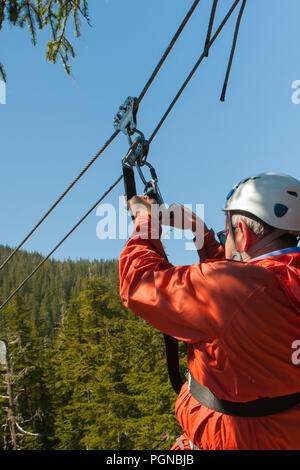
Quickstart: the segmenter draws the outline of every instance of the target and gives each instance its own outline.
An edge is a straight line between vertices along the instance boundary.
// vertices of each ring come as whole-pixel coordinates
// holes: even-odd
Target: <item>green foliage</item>
[[[41,341],[32,331],[30,323],[29,309],[25,306],[23,301],[20,297],[16,297],[1,316],[0,329],[0,338],[6,342],[11,359],[12,375],[10,379],[12,383],[15,396],[17,422],[27,432],[33,432],[36,434],[44,427],[43,420],[46,414],[44,410],[44,405],[47,400],[47,394],[43,375],[44,361],[42,360],[43,350],[43,346]],[[39,439],[33,436],[22,435],[22,433],[18,433],[18,440],[23,449],[38,449],[43,448],[43,438]],[[3,443],[6,442],[6,449],[10,449],[8,431],[7,427],[3,432]],[[4,385],[6,377],[6,370],[3,366],[2,375],[2,383],[1,390],[4,391]],[[8,405],[7,401],[3,406],[4,407]]]
[[[33,329],[41,336],[51,336],[58,325],[60,317],[65,311],[70,300],[78,295],[81,289],[82,281],[87,278],[92,278],[95,276],[106,276],[111,283],[114,278],[115,286],[117,290],[117,284],[118,262],[113,260],[104,262],[103,260],[91,262],[80,260],[76,262],[69,260],[62,262],[49,260],[33,277],[22,289],[22,296],[26,305],[30,306],[29,315],[31,319]],[[43,258],[37,253],[29,253],[20,250],[0,273],[0,301],[4,301],[15,287],[20,284],[25,277],[40,263]],[[8,257],[12,250],[8,247],[0,245],[0,258],[2,261]]]
[[[88,449],[92,450],[115,449],[135,450],[140,449],[152,449],[164,442],[168,449],[178,432],[174,414],[174,394],[169,384],[165,365],[163,337],[143,321],[126,311],[104,278],[86,281],[86,286],[76,301],[72,303],[59,331],[56,358],[57,363],[52,369],[57,370],[56,383],[59,401],[56,406],[59,411],[55,419],[56,433],[59,437],[58,449]],[[63,390],[68,390],[68,395],[64,394]]]
[[[21,371],[26,367],[26,374],[20,377],[18,387],[27,391],[21,393],[18,403],[18,412],[28,424],[28,429],[39,434],[39,438],[25,436],[21,441],[21,449],[94,450],[114,449],[118,450],[169,449],[180,432],[174,413],[174,403],[176,396],[169,382],[165,359],[163,335],[124,307],[119,296],[118,265],[116,261],[93,261],[63,262],[51,261],[43,266],[44,271],[36,275],[15,302],[10,304],[0,318],[0,338],[10,334],[12,338],[18,336],[21,342],[12,345],[12,354],[16,371]],[[2,301],[9,292],[39,260],[39,254],[20,252],[6,267],[0,278],[0,296]],[[3,399],[0,403],[0,427],[4,424],[5,416]],[[9,247],[0,247],[3,260],[10,252]],[[182,351],[182,367],[185,367],[184,351]],[[5,394],[0,379],[0,394]],[[7,431],[5,438],[8,443]]]
[[[81,29],[80,18],[82,17],[90,24],[88,13],[88,4],[87,0],[0,0],[0,31],[5,20],[13,26],[28,27],[33,44],[37,45],[37,29],[41,30],[45,28],[50,29],[51,35],[51,39],[48,43],[46,54],[46,58],[51,62],[56,63],[58,57],[60,58],[67,73],[70,74],[70,56],[75,59],[75,51],[67,36],[67,31],[71,20],[75,29],[75,36],[79,38]],[[0,62],[0,77],[6,82],[6,76],[3,65]]]

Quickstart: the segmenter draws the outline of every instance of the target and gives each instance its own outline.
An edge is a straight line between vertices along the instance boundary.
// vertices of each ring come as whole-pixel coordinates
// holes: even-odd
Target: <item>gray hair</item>
[[[242,220],[243,221],[244,221],[246,225],[257,237],[261,238],[268,234],[271,231],[269,226],[264,223],[263,222],[253,218],[248,217],[244,215],[238,214],[233,214],[232,217],[232,225],[235,229],[238,225],[238,222]]]
[[[235,228],[238,226],[238,222],[242,220],[246,225],[258,238],[262,238],[272,232],[275,228],[267,224],[252,214],[246,215],[239,213],[233,213],[231,218],[232,222],[232,227]],[[299,239],[300,233],[291,233],[287,232],[277,239],[282,241],[286,246],[297,246]]]

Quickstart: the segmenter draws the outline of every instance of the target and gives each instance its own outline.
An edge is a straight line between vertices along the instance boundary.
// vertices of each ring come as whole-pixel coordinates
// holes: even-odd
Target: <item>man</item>
[[[183,385],[175,406],[176,416],[184,432],[171,449],[300,449],[300,361],[293,360],[294,346],[300,338],[300,248],[296,246],[300,232],[300,182],[288,176],[274,173],[265,173],[247,179],[234,187],[229,193],[224,209],[226,216],[226,228],[220,235],[225,247],[216,242],[213,231],[205,226],[204,245],[199,251],[200,264],[176,267],[165,261],[157,227],[150,218],[152,200],[134,197],[129,203],[135,222],[135,231],[127,243],[120,257],[120,294],[126,306],[162,332],[187,343],[187,362],[189,370],[189,381]]]

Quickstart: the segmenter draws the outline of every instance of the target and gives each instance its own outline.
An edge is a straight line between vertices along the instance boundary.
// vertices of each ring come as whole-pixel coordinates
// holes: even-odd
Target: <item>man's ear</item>
[[[238,221],[238,226],[235,232],[235,241],[237,250],[242,253],[247,251],[257,240],[257,238],[253,232],[251,231],[243,220]]]

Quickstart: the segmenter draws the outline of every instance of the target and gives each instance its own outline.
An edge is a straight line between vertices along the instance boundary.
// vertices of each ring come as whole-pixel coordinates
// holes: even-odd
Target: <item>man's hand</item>
[[[174,204],[171,206],[162,213],[161,221],[162,225],[170,226],[176,228],[183,230],[187,229],[192,231],[194,233],[204,230],[205,233],[208,229],[202,220],[194,213],[189,209],[179,204]]]
[[[191,230],[194,234],[199,236],[199,233],[207,232],[208,228],[204,223],[197,215],[187,208],[179,204],[174,204],[168,208],[163,208],[160,211],[158,207],[153,210],[153,205],[157,203],[155,199],[151,199],[147,196],[134,196],[127,202],[127,209],[134,218],[140,215],[146,215],[159,218],[159,221],[162,225],[169,226],[183,230]]]
[[[151,199],[147,196],[133,196],[127,203],[127,209],[131,215],[135,218],[139,215],[146,215],[151,216],[151,210],[152,204],[156,204],[156,203],[155,199]]]

